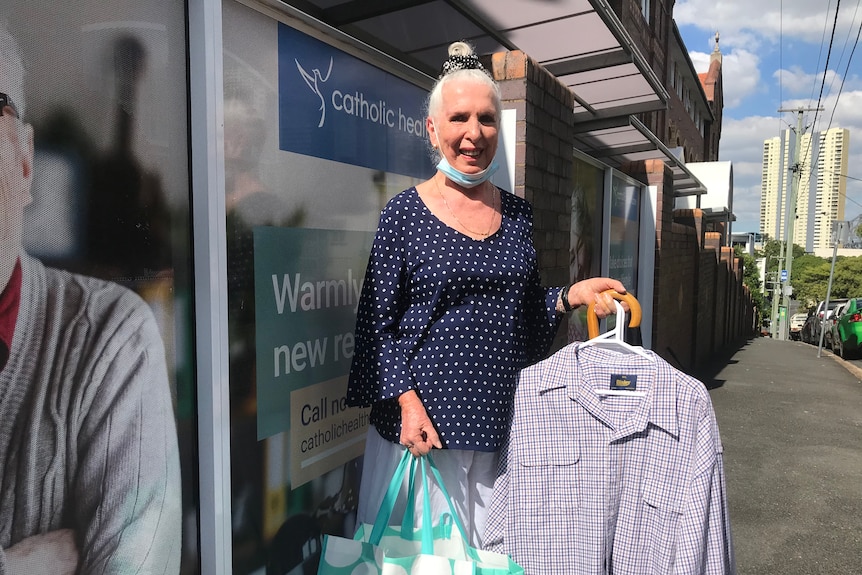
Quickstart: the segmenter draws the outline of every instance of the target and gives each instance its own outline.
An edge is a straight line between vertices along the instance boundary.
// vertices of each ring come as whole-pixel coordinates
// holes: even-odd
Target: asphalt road
[[[722,437],[731,520],[739,575],[862,574],[862,367],[843,361],[824,349],[817,358],[817,347],[799,342],[757,338],[747,341],[731,356],[696,375],[709,387]]]

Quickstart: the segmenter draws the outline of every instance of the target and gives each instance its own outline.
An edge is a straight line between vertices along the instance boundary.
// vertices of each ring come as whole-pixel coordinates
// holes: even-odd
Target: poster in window
[[[8,572],[97,572],[198,573],[195,436],[189,236],[188,103],[185,8],[183,3],[136,1],[58,3],[41,0],[7,0],[0,11],[0,309],[0,478],[0,565]]]

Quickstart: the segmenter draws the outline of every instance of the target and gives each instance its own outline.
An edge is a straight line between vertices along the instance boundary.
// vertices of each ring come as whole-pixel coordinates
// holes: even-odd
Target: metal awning
[[[731,221],[736,221],[736,216],[727,208],[702,208],[702,212],[707,219],[713,219],[724,220],[728,219]]]
[[[641,122],[632,116],[575,123],[575,147],[613,167],[619,167],[625,163],[655,159],[663,160],[672,169],[674,193],[675,197],[703,194],[707,191],[706,187],[666,145]]]
[[[575,99],[575,122],[579,122],[639,113],[665,108],[669,97],[663,85],[630,38],[606,0],[286,0],[263,0],[271,4],[288,5],[303,13],[415,68],[431,77],[436,77],[450,43],[459,40],[470,41],[481,55],[508,50],[520,50],[542,65],[573,91]]]

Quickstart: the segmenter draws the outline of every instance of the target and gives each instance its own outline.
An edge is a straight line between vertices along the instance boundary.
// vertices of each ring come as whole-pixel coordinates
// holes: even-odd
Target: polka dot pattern
[[[484,240],[475,240],[444,224],[426,208],[414,187],[393,197],[382,212],[366,274],[357,315],[355,351],[348,386],[348,401],[354,405],[373,405],[371,421],[384,438],[398,443],[400,432],[400,409],[395,398],[411,389],[417,391],[446,448],[496,451],[504,439],[518,371],[546,354],[560,321],[554,309],[559,288],[543,289],[539,283],[536,255],[532,242],[532,211],[527,201],[507,193],[500,193],[503,215],[500,231]]]

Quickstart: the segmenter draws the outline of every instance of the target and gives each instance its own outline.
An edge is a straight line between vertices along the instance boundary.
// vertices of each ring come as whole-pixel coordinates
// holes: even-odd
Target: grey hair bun
[[[468,43],[461,41],[453,42],[448,48],[448,54],[450,57],[455,56],[463,56],[467,57],[471,56],[475,56],[474,50]]]
[[[449,57],[444,61],[441,69],[440,78],[450,73],[460,70],[476,69],[487,73],[487,71],[481,63],[475,53],[474,49],[468,43],[461,41],[451,43],[448,49],[448,53]]]

